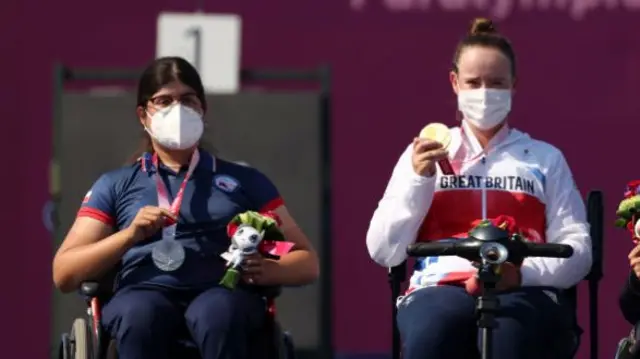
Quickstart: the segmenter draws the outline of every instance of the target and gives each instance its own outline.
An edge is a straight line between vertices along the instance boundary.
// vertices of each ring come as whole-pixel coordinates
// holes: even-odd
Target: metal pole
[[[321,358],[333,358],[333,345],[332,294],[332,243],[333,235],[331,217],[331,199],[332,195],[331,184],[332,171],[331,134],[331,73],[329,67],[325,67],[319,70],[319,77],[321,82],[320,107],[321,158],[322,170],[321,192],[322,214],[322,244],[320,261],[323,271],[320,282],[321,290],[321,338]]]
[[[53,70],[52,75],[53,106],[52,137],[52,153],[50,161],[50,176],[61,175],[59,169],[57,174],[52,171],[53,164],[59,165],[61,158],[62,132],[61,124],[62,118],[62,98],[66,71],[62,64],[56,63]],[[52,219],[53,223],[52,238],[52,253],[57,249],[62,238],[63,232],[59,225],[60,193],[52,193],[55,189],[51,185],[51,181],[58,181],[58,190],[61,190],[61,177],[57,178],[50,178],[50,200],[53,204]],[[57,324],[60,319],[59,313],[54,310],[51,314],[51,320],[49,324],[51,336],[50,340],[52,357],[57,354],[60,338],[56,337],[57,333]],[[56,308],[58,303],[63,300],[58,292],[54,291],[52,294],[52,308]]]
[[[491,328],[482,328],[482,359],[492,359],[492,348],[491,344],[493,339],[492,337],[493,335],[492,331],[493,332]]]
[[[67,71],[62,64],[57,63],[54,65],[53,78],[53,102],[52,145],[52,154],[51,163],[60,164],[61,160],[62,130],[62,99],[64,88],[64,84]],[[62,233],[59,227],[59,217],[58,212],[60,203],[58,198],[53,198],[56,193],[50,193],[54,204],[53,216],[54,228],[53,237],[56,249],[62,238]],[[56,179],[50,178],[50,180],[57,180],[60,191],[62,184],[61,171],[58,171],[59,178]]]

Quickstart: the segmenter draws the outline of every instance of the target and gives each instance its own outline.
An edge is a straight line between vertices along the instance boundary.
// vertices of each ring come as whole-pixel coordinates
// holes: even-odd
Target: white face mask
[[[458,94],[458,109],[462,112],[464,119],[474,126],[482,130],[487,130],[495,127],[500,124],[504,120],[511,109],[511,91],[503,89],[490,89],[480,88],[482,89],[460,90]]]
[[[179,150],[187,149],[195,145],[200,139],[203,133],[204,128],[202,116],[198,112],[191,108],[178,103],[168,108],[157,111],[151,118],[151,123],[150,128],[144,128],[160,145],[168,149]]]

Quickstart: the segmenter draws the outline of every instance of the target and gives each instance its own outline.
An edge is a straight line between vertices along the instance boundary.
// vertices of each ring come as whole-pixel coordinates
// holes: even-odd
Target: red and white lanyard
[[[188,170],[182,183],[172,203],[169,199],[169,192],[161,177],[158,175],[159,167],[159,162],[157,153],[154,153],[152,160],[153,165],[155,168],[155,172],[153,176],[156,183],[158,198],[158,206],[162,208],[169,209],[169,211],[177,217],[182,203],[186,186],[198,163],[200,158],[199,152],[196,148],[193,153],[189,165]],[[166,217],[165,224],[167,226],[171,226],[177,224],[174,220]]]

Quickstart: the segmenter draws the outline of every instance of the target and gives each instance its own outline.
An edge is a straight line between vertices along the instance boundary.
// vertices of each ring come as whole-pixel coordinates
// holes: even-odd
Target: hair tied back
[[[477,18],[473,20],[469,32],[469,36],[484,35],[494,35],[498,33],[493,23],[490,19],[484,18]]]

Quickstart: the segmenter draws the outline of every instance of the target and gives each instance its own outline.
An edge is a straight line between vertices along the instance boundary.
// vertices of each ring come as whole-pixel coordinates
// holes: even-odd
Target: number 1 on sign
[[[200,27],[190,27],[192,28],[187,29],[185,33],[186,37],[192,37],[194,42],[194,58],[193,62],[195,67],[200,73],[202,69],[201,65],[202,53],[202,35]]]
[[[179,56],[184,58],[192,64],[200,74],[206,93],[234,93],[239,90],[240,60],[241,21],[240,16],[229,14],[224,15],[197,13],[161,13],[158,18],[157,57],[174,56]]]

